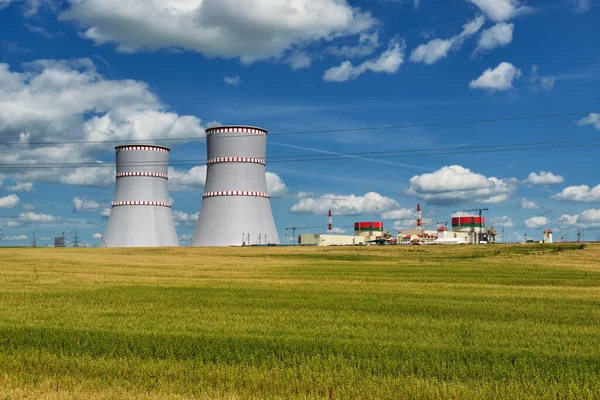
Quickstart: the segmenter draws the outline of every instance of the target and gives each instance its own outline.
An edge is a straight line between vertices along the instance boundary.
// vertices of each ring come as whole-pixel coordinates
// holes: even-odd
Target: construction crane
[[[293,242],[293,244],[296,244],[296,230],[299,229],[322,229],[325,227],[321,226],[315,226],[311,227],[290,227],[284,228],[287,230],[285,231],[292,230]]]

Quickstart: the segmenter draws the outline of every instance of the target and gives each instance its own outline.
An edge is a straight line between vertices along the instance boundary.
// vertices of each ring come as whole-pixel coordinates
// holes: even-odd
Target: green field
[[[0,399],[109,399],[186,398],[209,399],[355,399],[440,398],[453,399],[500,398],[592,399],[600,397],[600,245],[494,246],[427,247],[417,246],[326,248],[133,249],[0,249]]]

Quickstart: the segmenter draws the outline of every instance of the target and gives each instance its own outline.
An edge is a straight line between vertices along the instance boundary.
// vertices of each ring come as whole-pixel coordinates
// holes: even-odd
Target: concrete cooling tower
[[[105,245],[109,247],[143,247],[166,246],[179,246],[178,240],[172,215],[168,191],[168,173],[169,149],[161,146],[146,145],[140,146],[127,145],[116,147],[116,160],[117,168],[115,196],[104,239]]]
[[[266,143],[267,131],[261,128],[242,126],[222,126],[206,130],[208,159],[205,189],[200,212],[192,241],[192,246],[226,246],[248,244],[280,244],[270,205],[270,197],[267,192],[265,169]]]

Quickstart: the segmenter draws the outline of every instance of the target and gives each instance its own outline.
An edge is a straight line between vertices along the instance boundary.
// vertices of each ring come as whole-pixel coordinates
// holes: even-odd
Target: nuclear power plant
[[[222,126],[206,129],[207,143],[207,173],[204,193],[199,215],[192,240],[192,246],[221,246],[267,244],[279,244],[279,239],[272,213],[266,181],[266,143],[267,131],[261,128],[246,126]]]
[[[179,246],[179,243],[171,211],[168,189],[168,176],[169,148],[161,146],[149,145],[138,146],[130,145],[116,146],[116,179],[115,194],[111,212],[104,236],[104,247],[143,247],[166,246]]]

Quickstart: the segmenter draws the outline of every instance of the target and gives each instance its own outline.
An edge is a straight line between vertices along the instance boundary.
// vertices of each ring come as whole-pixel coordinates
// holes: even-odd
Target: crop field
[[[507,245],[440,247],[417,246],[312,248],[138,249],[0,249],[0,399],[439,399],[594,399],[600,397],[600,245],[559,244],[555,245]]]

